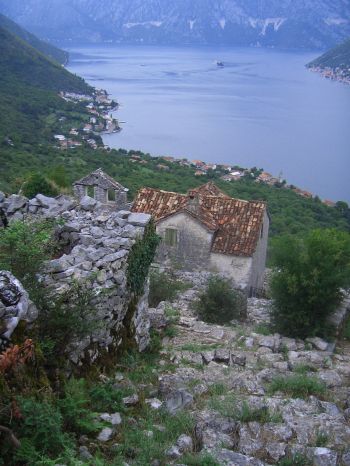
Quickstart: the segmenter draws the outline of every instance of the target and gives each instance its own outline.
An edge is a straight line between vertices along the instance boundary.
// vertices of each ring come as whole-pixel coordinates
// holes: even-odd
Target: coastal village
[[[336,67],[338,68],[326,67],[314,66],[309,68],[311,71],[319,74],[328,79],[350,85],[350,67]]]
[[[313,193],[290,184],[283,178],[282,172],[277,177],[265,171],[261,168],[259,169],[255,167],[251,168],[243,168],[237,165],[223,164],[215,164],[206,162],[199,160],[189,160],[185,158],[180,159],[170,156],[164,156],[159,158],[165,162],[157,164],[156,168],[161,171],[167,172],[171,170],[171,165],[175,164],[188,167],[193,168],[195,176],[200,177],[211,176],[217,176],[222,180],[229,183],[238,181],[245,178],[254,179],[256,183],[260,183],[268,185],[291,190],[302,197],[311,199],[315,197]],[[143,157],[141,153],[134,153],[130,151],[131,162],[146,165],[150,162]],[[331,200],[326,199],[321,202],[330,207],[335,207],[336,203]]]
[[[114,118],[112,112],[118,109],[119,105],[117,102],[109,98],[108,93],[104,90],[96,89],[93,95],[87,95],[68,92],[60,92],[60,97],[66,101],[75,104],[84,110],[87,114],[87,119],[82,123],[80,127],[65,128],[66,117],[62,116],[59,121],[64,129],[63,134],[55,134],[54,137],[57,147],[63,150],[70,149],[74,149],[86,145],[95,150],[99,148],[104,148],[108,149],[101,140],[100,135],[106,133],[114,133],[122,131],[118,120]]]

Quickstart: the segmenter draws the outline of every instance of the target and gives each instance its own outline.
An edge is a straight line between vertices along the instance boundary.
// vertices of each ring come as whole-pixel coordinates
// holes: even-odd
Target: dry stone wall
[[[30,201],[22,196],[13,195],[7,198],[0,196],[0,206],[3,224],[9,223],[15,219],[23,219],[28,217],[61,219],[57,228],[56,235],[64,253],[59,258],[46,262],[42,277],[46,285],[59,292],[66,292],[73,282],[88,282],[93,290],[94,318],[99,324],[89,337],[82,341],[77,341],[69,350],[71,362],[76,365],[81,365],[85,362],[91,363],[97,360],[102,354],[116,352],[122,345],[135,344],[142,352],[149,344],[148,289],[147,283],[142,297],[134,297],[130,291],[127,282],[127,274],[129,254],[137,238],[142,237],[151,219],[150,215],[130,213],[129,211],[115,211],[91,198],[85,196],[79,202],[75,199],[67,196],[60,196],[54,199],[39,195]]]

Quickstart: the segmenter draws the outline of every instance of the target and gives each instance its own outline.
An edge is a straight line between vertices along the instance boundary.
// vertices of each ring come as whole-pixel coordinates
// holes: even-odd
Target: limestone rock
[[[114,431],[112,428],[106,427],[100,432],[97,438],[98,441],[103,442],[108,442],[113,437]]]
[[[110,413],[104,413],[100,415],[100,419],[104,421],[109,423],[114,426],[119,425],[122,423],[121,415],[118,413],[108,414]]]
[[[93,211],[97,204],[97,201],[94,199],[88,196],[85,196],[80,199],[80,205],[83,210],[88,211]]]
[[[19,281],[10,272],[2,271],[0,273],[0,298],[2,318],[5,324],[1,332],[0,338],[9,339],[21,320],[24,320],[28,322],[32,322],[36,319],[38,311],[30,300],[28,294]]]
[[[143,213],[131,213],[128,218],[128,223],[135,226],[139,226],[143,227],[147,226],[151,219],[151,215]]]
[[[5,204],[7,205],[6,210],[7,215],[11,215],[15,213],[17,211],[25,207],[28,202],[28,199],[22,196],[13,194],[6,199]]]
[[[179,389],[171,393],[168,397],[166,401],[166,407],[168,411],[172,414],[174,414],[180,410],[181,410],[192,403],[193,401],[193,396],[187,391],[183,389]]]
[[[308,338],[307,337],[306,342],[311,343],[314,348],[320,351],[327,351],[329,345],[328,342],[327,342],[322,339],[317,337],[312,337],[314,338]]]
[[[128,397],[124,397],[123,400],[123,404],[124,402],[125,406],[134,406],[138,404],[139,402],[139,398],[137,394],[135,394]]]
[[[269,466],[266,464],[259,460],[252,457],[248,456],[235,452],[226,449],[222,449],[216,452],[211,452],[216,459],[223,465],[228,466]]]

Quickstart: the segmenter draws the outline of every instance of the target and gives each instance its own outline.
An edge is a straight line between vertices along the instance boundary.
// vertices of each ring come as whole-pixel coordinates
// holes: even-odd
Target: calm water
[[[245,167],[259,166],[277,176],[280,171],[289,182],[318,194],[324,198],[350,200],[350,87],[324,79],[306,70],[304,64],[314,58],[316,54],[284,52],[274,50],[225,48],[221,49],[199,48],[133,47],[99,46],[71,49],[70,70],[82,76],[95,86],[107,89],[122,105],[116,115],[123,123],[123,132],[105,137],[105,143],[115,148],[138,149],[156,155],[169,155],[212,162],[236,164]],[[222,70],[216,66],[216,59],[226,63]]]

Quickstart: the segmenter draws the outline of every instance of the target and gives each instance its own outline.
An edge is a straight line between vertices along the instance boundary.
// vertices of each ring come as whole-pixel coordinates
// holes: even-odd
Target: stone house
[[[77,181],[73,184],[74,195],[79,199],[85,196],[91,197],[103,204],[115,205],[119,208],[123,207],[127,202],[127,197],[128,189],[124,187],[104,172],[100,168]]]
[[[262,289],[266,258],[269,228],[269,217],[266,204],[260,201],[248,201],[233,199],[223,193],[212,183],[208,183],[198,188],[192,190],[185,194],[181,194],[148,188],[141,189],[137,195],[132,208],[133,212],[144,212],[152,215],[156,223],[158,233],[162,238],[157,255],[157,260],[160,264],[177,266],[184,270],[203,270],[224,274],[232,279],[236,286],[245,290],[248,294],[253,295],[256,289]]]

